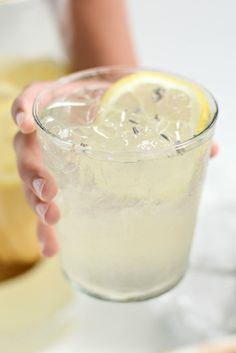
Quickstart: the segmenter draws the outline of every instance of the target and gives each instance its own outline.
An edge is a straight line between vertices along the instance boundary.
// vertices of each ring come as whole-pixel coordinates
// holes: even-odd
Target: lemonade
[[[0,255],[0,280],[5,279],[18,274],[30,267],[39,257],[39,252],[36,234],[36,219],[26,202],[24,197],[20,180],[18,176],[12,144],[14,135],[17,130],[11,118],[11,105],[16,96],[20,93],[24,86],[28,84],[32,81],[41,80],[53,80],[66,73],[66,70],[64,66],[49,60],[30,60],[8,58],[0,60],[0,154]]]
[[[159,295],[177,284],[186,270],[195,223],[202,183],[206,168],[217,109],[213,100],[209,94],[197,85],[171,75],[156,72],[125,69],[104,68],[80,73],[63,80],[39,96],[34,105],[34,112],[45,162],[56,179],[59,189],[57,200],[62,216],[57,228],[63,271],[73,286],[101,298],[120,301],[141,300]]]

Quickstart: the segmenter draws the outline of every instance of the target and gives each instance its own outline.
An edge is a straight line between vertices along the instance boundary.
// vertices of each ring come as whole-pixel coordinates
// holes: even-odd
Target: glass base
[[[173,281],[169,282],[164,286],[160,289],[155,289],[144,294],[133,294],[125,296],[123,294],[122,296],[108,295],[101,294],[85,287],[80,284],[72,279],[67,273],[64,269],[63,273],[67,281],[69,282],[70,286],[76,290],[81,292],[91,297],[105,301],[116,302],[120,303],[137,302],[153,299],[160,296],[169,291],[178,285],[184,277],[184,274],[182,274]]]

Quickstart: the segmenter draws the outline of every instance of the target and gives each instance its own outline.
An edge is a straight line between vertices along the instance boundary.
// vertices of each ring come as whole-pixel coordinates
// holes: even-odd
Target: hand
[[[31,114],[33,101],[37,94],[49,84],[44,82],[33,84],[27,87],[15,101],[12,108],[12,114],[15,121],[20,130],[16,135],[14,141],[14,145],[16,154],[18,170],[23,183],[23,187],[28,203],[38,217],[38,236],[41,247],[42,256],[53,256],[57,251],[58,247],[53,227],[54,224],[58,222],[60,216],[59,211],[53,200],[57,192],[57,187],[53,178],[46,170],[43,166],[39,146],[37,141],[34,122]],[[214,157],[218,152],[218,147],[214,142],[211,149],[211,157]]]
[[[23,183],[23,189],[28,203],[37,216],[38,220],[37,232],[41,248],[41,252],[43,256],[51,256],[55,254],[58,248],[54,231],[52,226],[60,219],[59,211],[53,200],[57,192],[57,187],[53,178],[43,167],[39,146],[37,141],[34,122],[31,114],[33,101],[38,92],[44,88],[49,83],[38,83],[27,87],[15,101],[12,108],[12,114],[14,119],[20,130],[16,135],[14,141],[18,170]]]

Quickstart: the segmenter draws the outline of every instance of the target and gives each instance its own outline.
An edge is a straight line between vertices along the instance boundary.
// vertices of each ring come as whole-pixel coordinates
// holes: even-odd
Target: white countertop
[[[236,281],[234,277],[236,270],[236,185],[235,141],[236,127],[236,118],[233,109],[235,102],[236,64],[236,48],[235,43],[236,23],[235,19],[236,5],[235,0],[200,0],[196,1],[182,0],[127,0],[131,28],[139,57],[142,65],[183,74],[205,85],[215,96],[219,104],[220,112],[216,130],[216,139],[220,145],[220,155],[210,162],[207,178],[204,189],[193,251],[192,261],[197,267],[206,266],[211,267],[210,273],[204,272],[205,278],[199,279],[199,272],[192,270],[177,290],[159,299],[137,304],[115,304],[102,302],[77,294],[64,310],[55,317],[46,325],[33,333],[28,333],[28,345],[23,337],[16,337],[23,352],[52,353],[154,353],[223,334],[214,329],[216,325],[226,327],[226,321],[236,328],[236,307],[235,303]],[[194,318],[190,316],[186,322],[182,316],[182,307],[190,305],[193,297],[193,312],[199,312],[204,322],[199,327]],[[220,276],[215,268],[220,268]],[[185,296],[189,290],[190,297]]]

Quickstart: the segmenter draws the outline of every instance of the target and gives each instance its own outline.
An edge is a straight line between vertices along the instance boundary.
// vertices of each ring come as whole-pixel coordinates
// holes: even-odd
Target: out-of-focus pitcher
[[[17,130],[11,119],[11,106],[14,99],[26,85],[33,81],[42,80],[53,80],[66,73],[60,37],[60,32],[58,24],[56,6],[58,2],[53,0],[15,1],[0,1],[0,281],[11,277],[23,272],[34,264],[40,257],[36,233],[36,219],[26,203],[16,168],[15,158],[12,145],[13,136]]]

